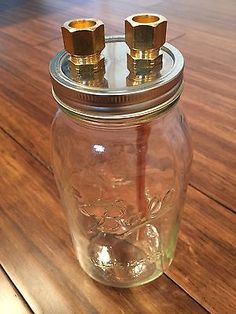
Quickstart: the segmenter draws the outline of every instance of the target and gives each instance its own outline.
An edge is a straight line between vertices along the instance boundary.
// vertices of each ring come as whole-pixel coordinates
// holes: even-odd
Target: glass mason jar
[[[94,75],[87,80],[76,80],[71,74],[74,65],[70,61],[70,55],[64,51],[58,54],[51,63],[50,69],[53,82],[53,94],[60,107],[54,119],[52,127],[52,158],[54,174],[63,204],[66,210],[71,234],[76,253],[81,266],[92,278],[104,284],[116,287],[131,287],[146,283],[160,276],[169,266],[173,260],[180,220],[184,202],[192,157],[191,143],[185,119],[177,104],[182,88],[183,58],[179,51],[169,44],[162,46],[162,62],[157,75],[151,78],[148,82],[139,76],[127,74],[127,48],[123,37],[113,37],[107,39],[104,55],[106,66],[99,84],[94,84]],[[165,77],[165,87],[163,90],[163,77]],[[108,64],[112,54],[112,63]],[[122,82],[121,77],[126,78]]]

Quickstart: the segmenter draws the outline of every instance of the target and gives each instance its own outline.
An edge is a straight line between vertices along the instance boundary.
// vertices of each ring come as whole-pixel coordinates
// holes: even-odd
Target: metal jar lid
[[[132,58],[130,62],[130,53],[131,49],[126,43],[124,36],[112,36],[106,38],[106,43],[99,60],[99,69],[91,69],[91,63],[89,70],[83,64],[82,75],[78,70],[79,65],[71,59],[71,54],[64,50],[58,53],[50,63],[50,72],[53,87],[52,90],[54,97],[62,109],[90,120],[91,119],[101,118],[106,119],[117,119],[143,116],[146,114],[162,112],[171,106],[178,98],[182,92],[184,60],[182,54],[175,47],[170,44],[166,43],[158,49],[158,64],[153,67],[146,66],[147,59],[146,56],[139,63],[135,61],[133,68],[132,65]],[[137,49],[135,48],[135,54],[137,54]],[[98,54],[94,54],[97,59]]]

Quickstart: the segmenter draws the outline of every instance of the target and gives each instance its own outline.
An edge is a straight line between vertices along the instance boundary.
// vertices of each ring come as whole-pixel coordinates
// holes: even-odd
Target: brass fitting
[[[130,72],[138,73],[144,70],[149,71],[162,64],[162,56],[159,52],[160,48],[162,47],[166,40],[166,36],[167,22],[166,18],[160,15],[154,14],[137,14],[129,16],[125,20],[125,39],[127,44],[130,49],[130,52],[127,56],[127,66]]]
[[[84,73],[91,73],[99,71],[105,71],[104,58],[101,53],[105,46],[104,24],[101,20],[91,19],[80,19],[72,20],[65,22],[63,26],[61,27],[65,50],[70,54],[71,70],[76,77],[81,76],[83,77]],[[84,76],[88,76],[87,74]]]

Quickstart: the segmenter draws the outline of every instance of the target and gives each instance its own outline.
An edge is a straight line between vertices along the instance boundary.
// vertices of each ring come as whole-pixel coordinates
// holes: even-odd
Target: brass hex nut
[[[104,72],[105,66],[105,62],[104,57],[99,58],[101,59],[95,60],[90,60],[90,62],[82,63],[77,63],[72,59],[70,59],[71,63],[73,64],[70,68],[72,72],[78,76],[78,75],[81,77],[86,76],[90,73],[100,72]],[[76,67],[72,66],[74,65],[78,65]]]
[[[129,54],[127,54],[127,67],[129,71],[136,73],[140,72],[140,74],[145,74],[143,73],[148,72],[154,68],[161,67],[162,65],[162,59],[163,55],[161,53],[158,57],[152,58],[153,57],[142,59],[136,58],[132,56]]]
[[[81,65],[77,67],[72,66],[70,70],[71,70],[71,78],[75,81],[81,84],[86,84],[87,86],[102,87],[108,86],[107,81],[104,77],[105,72],[103,67],[102,66],[100,71],[96,71],[93,64],[88,64],[90,65]],[[101,62],[104,62],[104,59],[102,59]]]
[[[105,44],[104,23],[102,21],[93,19],[79,19],[75,20],[66,21],[61,28],[64,44],[65,50],[72,55],[79,55],[83,56],[90,55],[101,52],[104,48]]]
[[[160,49],[166,41],[166,36],[167,22],[166,18],[160,15],[152,14],[138,14],[129,16],[125,20],[125,36],[126,42],[130,49],[144,50],[153,49]]]

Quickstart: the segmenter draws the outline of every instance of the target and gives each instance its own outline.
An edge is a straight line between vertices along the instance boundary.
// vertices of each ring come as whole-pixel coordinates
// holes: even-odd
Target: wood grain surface
[[[235,58],[236,2],[231,0],[219,1],[208,0],[146,1],[77,1],[49,0],[41,1],[9,0],[0,3],[0,125],[1,129],[0,136],[0,261],[6,273],[0,272],[0,298],[9,299],[9,314],[12,305],[17,307],[14,313],[26,313],[31,310],[36,313],[112,313],[149,313],[236,313],[235,228],[236,190],[236,121]],[[194,159],[190,184],[175,259],[167,274],[150,284],[143,287],[132,289],[112,289],[96,283],[84,274],[75,258],[64,214],[61,207],[50,167],[50,126],[57,107],[51,96],[48,64],[53,55],[62,48],[60,25],[66,20],[76,17],[96,17],[105,21],[107,34],[123,33],[123,18],[136,12],[155,12],[166,16],[169,22],[168,40],[183,52],[186,60],[185,88],[181,104],[191,127],[194,147]]]
[[[32,312],[24,300],[15,287],[1,266],[0,268],[0,313],[3,314],[27,314],[32,313]]]

